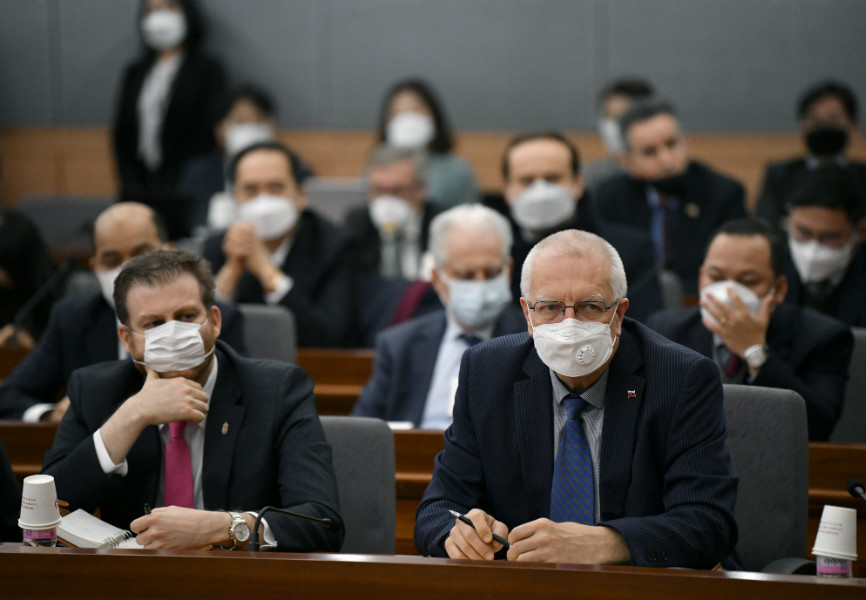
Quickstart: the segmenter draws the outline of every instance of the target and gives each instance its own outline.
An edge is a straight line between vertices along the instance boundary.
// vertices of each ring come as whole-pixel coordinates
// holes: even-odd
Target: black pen
[[[475,529],[474,525],[470,519],[464,515],[456,511],[449,509],[449,513],[457,519]],[[510,549],[510,545],[508,541],[504,538],[493,532],[492,535],[493,539],[503,545],[506,549]]]
[[[147,515],[151,514],[152,510],[149,504],[148,503],[144,503],[144,508],[143,506],[144,514]]]

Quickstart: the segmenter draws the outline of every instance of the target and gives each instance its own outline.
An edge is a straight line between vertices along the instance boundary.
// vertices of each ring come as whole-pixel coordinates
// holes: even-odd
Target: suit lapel
[[[118,351],[119,343],[117,331],[117,323],[114,310],[100,296],[97,310],[92,323],[87,329],[83,338],[84,349],[88,364],[118,359]]]
[[[407,417],[417,426],[421,423],[427,395],[431,385],[436,359],[445,331],[447,323],[445,314],[443,311],[433,326],[423,328],[410,346],[408,356],[409,376],[403,380],[408,389],[404,389],[400,392],[410,398],[411,413]]]

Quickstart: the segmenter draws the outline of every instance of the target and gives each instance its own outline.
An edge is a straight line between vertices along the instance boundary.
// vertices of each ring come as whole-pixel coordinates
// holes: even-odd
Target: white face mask
[[[405,229],[413,217],[413,210],[409,203],[402,199],[395,196],[385,195],[375,198],[369,205],[369,211],[370,217],[377,229],[381,232],[388,234],[393,234],[401,230]]]
[[[560,375],[571,377],[581,377],[591,374],[605,364],[612,354],[615,340],[611,335],[611,323],[586,322],[571,318],[556,323],[532,326],[534,345],[539,356],[544,364]]]
[[[725,280],[712,283],[704,287],[700,291],[700,297],[702,301],[706,301],[707,296],[712,296],[718,301],[726,304],[732,307],[732,302],[729,296],[729,288],[733,288],[734,292],[745,305],[752,314],[758,314],[762,304],[763,298],[758,297],[756,293],[744,285],[732,280]],[[701,315],[714,324],[718,324],[715,318],[711,315],[707,309],[701,307]],[[772,295],[775,290],[774,286],[767,295]]]
[[[245,123],[231,126],[226,133],[226,154],[231,157],[244,149],[257,143],[268,141],[274,139],[274,130],[271,125],[264,123]]]
[[[206,354],[200,330],[208,321],[201,324],[184,322],[173,320],[154,328],[146,330],[144,334],[129,330],[135,335],[145,338],[144,361],[133,361],[147,367],[159,373],[188,370],[201,365],[209,355],[213,353],[215,346]]]
[[[419,149],[425,148],[435,136],[435,125],[432,118],[423,114],[412,112],[404,112],[394,116],[386,125],[386,139],[389,146]]]
[[[537,180],[519,194],[511,206],[511,214],[519,226],[530,231],[537,231],[551,228],[562,223],[573,216],[576,208],[576,204],[571,190],[565,187],[542,180]]]
[[[107,303],[113,308],[115,308],[114,297],[113,299],[114,283],[124,265],[122,263],[121,265],[113,269],[102,271],[96,270],[95,274],[98,280],[102,294]]]
[[[299,216],[297,209],[293,201],[285,197],[267,194],[260,194],[249,201],[237,206],[236,222],[248,222],[253,224],[257,236],[260,240],[269,241],[277,239],[289,232],[296,223]]]
[[[616,155],[625,153],[625,146],[617,119],[603,117],[598,120],[597,127],[598,133],[603,143],[609,154]]]
[[[503,271],[500,275],[486,281],[450,279],[440,271],[439,276],[448,284],[449,294],[448,308],[458,322],[470,328],[477,329],[489,325],[495,321],[512,299],[507,273]]]
[[[157,51],[170,49],[179,45],[184,41],[187,31],[186,17],[180,12],[166,9],[162,9],[151,12],[144,18],[141,25],[143,37],[146,45],[150,48]]]
[[[789,235],[789,247],[792,259],[801,279],[805,283],[821,282],[827,280],[841,279],[852,258],[852,251],[855,241],[854,235],[843,247],[833,248],[814,240],[799,242]]]

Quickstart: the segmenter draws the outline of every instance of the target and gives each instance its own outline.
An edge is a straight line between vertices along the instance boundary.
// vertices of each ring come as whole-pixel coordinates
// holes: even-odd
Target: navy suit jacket
[[[282,362],[244,359],[218,340],[217,344],[218,374],[207,417],[202,472],[204,507],[208,510],[259,511],[270,504],[303,514],[335,520],[332,528],[271,512],[267,518],[282,551],[338,551],[342,543],[343,530],[330,450],[316,413],[312,381],[302,369]],[[111,361],[75,371],[69,385],[70,406],[59,427],[52,447],[46,455],[42,471],[55,477],[58,497],[70,503],[70,510],[81,508],[91,512],[99,506],[102,519],[124,529],[141,514],[144,503],[156,506],[162,451],[158,426],[146,427],[127,455],[128,473],[123,477],[105,474],[100,466],[92,436],[126,399],[140,391],[145,378],[130,361]]]
[[[410,421],[418,428],[423,418],[427,397],[432,381],[435,364],[447,323],[445,311],[441,310],[436,312],[416,318],[383,331],[377,338],[373,373],[352,410],[352,415],[380,418],[391,421]],[[524,331],[527,327],[522,311],[513,306],[508,306],[497,321],[493,333],[494,337]]]
[[[605,400],[600,463],[600,525],[611,527],[623,536],[635,565],[710,568],[729,555],[737,542],[737,528],[734,515],[737,481],[726,446],[722,385],[714,362],[670,341],[626,317],[617,351],[610,364]],[[549,515],[554,460],[552,398],[549,369],[538,357],[531,338],[526,333],[496,338],[472,348],[463,355],[453,424],[445,433],[445,450],[436,457],[433,477],[416,514],[415,542],[420,554],[447,555],[441,543],[455,522],[447,509],[465,512],[477,506],[510,528]]]
[[[64,395],[69,378],[74,370],[101,362],[117,360],[119,345],[115,312],[100,292],[64,298],[55,304],[45,333],[36,346],[0,386],[0,419],[20,419],[25,411],[34,404],[55,402]],[[236,309],[218,302],[223,320],[220,338],[241,353],[246,353],[243,337],[243,315]]]
[[[810,309],[783,304],[775,308],[769,323],[766,338],[769,349],[767,361],[752,381],[742,381],[748,385],[790,389],[800,394],[805,399],[810,440],[827,440],[841,414],[849,365],[853,348],[852,332],[840,322]],[[713,357],[713,334],[703,325],[699,307],[660,312],[650,318],[648,325],[664,336],[708,357]]]

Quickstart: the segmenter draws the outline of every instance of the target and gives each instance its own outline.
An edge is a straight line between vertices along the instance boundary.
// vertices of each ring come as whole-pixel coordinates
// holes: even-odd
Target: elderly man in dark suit
[[[431,249],[434,259],[433,285],[446,309],[416,318],[383,331],[377,338],[374,372],[353,409],[355,415],[381,418],[392,421],[410,421],[414,427],[444,429],[450,424],[461,356],[467,348],[485,339],[521,331],[525,323],[519,310],[512,304],[509,286],[511,233],[508,222],[493,210],[477,205],[462,205],[449,210],[434,219],[431,226]]]
[[[670,339],[712,358],[719,367],[724,382],[789,389],[797,392],[805,399],[810,440],[827,440],[841,414],[849,365],[853,348],[853,334],[844,324],[810,309],[783,303],[788,290],[788,281],[783,272],[784,243],[771,225],[761,220],[745,219],[729,222],[721,227],[710,243],[700,270],[701,306],[663,312],[652,316],[647,325]]]
[[[627,172],[605,181],[597,187],[596,202],[601,216],[610,221],[631,225],[651,234],[654,240],[657,260],[663,267],[676,273],[682,281],[685,293],[697,293],[697,273],[701,255],[709,238],[718,226],[732,218],[746,217],[744,188],[741,184],[697,161],[690,160],[686,142],[672,106],[665,101],[649,99],[634,103],[621,118],[620,127],[626,146],[624,162]]]
[[[270,504],[334,522],[331,528],[283,515],[271,514],[260,532],[269,544],[288,551],[339,550],[343,535],[330,450],[317,417],[310,378],[298,367],[273,361],[243,359],[218,340],[222,316],[213,303],[213,277],[207,264],[189,251],[157,251],[135,258],[118,274],[114,296],[120,321],[119,338],[133,360],[99,364],[74,372],[69,385],[70,407],[60,425],[53,446],[46,455],[43,470],[55,478],[59,497],[69,502],[71,509],[100,510],[103,520],[138,533],[137,542],[147,548],[198,548],[208,545],[246,547],[258,511]],[[148,515],[147,505],[157,507]]]
[[[593,234],[572,230],[551,235],[531,250],[523,269],[521,302],[529,332],[494,339],[471,349],[463,356],[453,424],[445,434],[445,449],[436,459],[434,474],[416,515],[415,542],[421,554],[490,560],[502,546],[491,535],[507,536],[509,560],[585,563],[631,563],[636,565],[710,568],[732,553],[738,535],[733,513],[737,482],[726,447],[722,390],[717,368],[710,360],[665,339],[624,315],[629,305],[624,268],[614,248]],[[474,528],[450,516],[449,509],[467,513]]]

